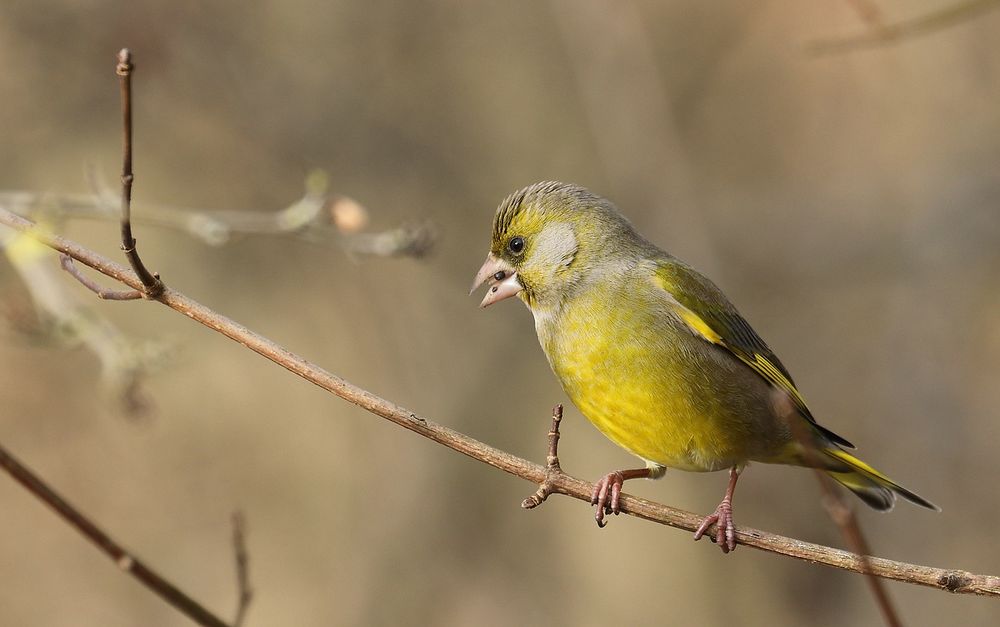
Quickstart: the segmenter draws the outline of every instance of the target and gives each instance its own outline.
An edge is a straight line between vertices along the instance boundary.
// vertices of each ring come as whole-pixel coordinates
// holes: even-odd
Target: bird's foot
[[[610,514],[618,515],[620,511],[620,496],[625,477],[621,471],[616,471],[608,474],[596,483],[592,495],[591,504],[596,506],[595,511],[595,518],[598,526],[602,528],[606,525],[605,515]]]
[[[716,525],[714,541],[718,544],[724,553],[728,553],[736,549],[735,528],[732,513],[732,507],[729,499],[724,499],[713,513],[705,518],[693,536],[695,540],[699,540],[712,525]]]

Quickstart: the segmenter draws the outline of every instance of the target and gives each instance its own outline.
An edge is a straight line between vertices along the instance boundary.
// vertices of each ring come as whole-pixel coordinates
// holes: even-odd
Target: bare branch
[[[157,301],[218,332],[321,388],[376,415],[472,458],[537,484],[550,481],[553,493],[564,494],[590,503],[593,484],[531,462],[485,444],[445,426],[435,423],[353,384],[313,364],[266,338],[172,289],[166,288]],[[916,565],[875,557],[870,559],[871,572],[879,577],[931,587],[952,592],[988,596],[1000,596],[1000,577],[976,574],[965,571]],[[863,572],[862,560],[853,553],[741,526],[735,534],[740,544],[774,553],[859,573]],[[142,282],[128,269],[70,240],[35,228],[33,223],[0,208],[0,223],[26,234],[92,268],[135,289],[142,289]],[[692,532],[701,524],[702,516],[623,493],[621,499],[622,511],[636,517]]]
[[[122,248],[132,268],[143,284],[142,292],[146,297],[155,298],[163,291],[163,285],[158,276],[148,272],[136,249],[136,241],[132,235],[131,218],[131,195],[134,176],[132,170],[132,125],[131,102],[131,77],[134,67],[131,61],[131,52],[124,48],[117,55],[116,73],[119,77],[121,96],[123,127],[123,164],[122,168],[121,227]]]
[[[815,55],[820,55],[847,52],[860,49],[873,48],[891,44],[910,38],[935,32],[961,23],[1000,6],[1000,0],[965,0],[926,15],[889,24],[883,23],[880,13],[870,3],[853,0],[852,4],[870,28],[865,32],[850,36],[825,39],[813,42],[805,46],[808,52]]]
[[[116,564],[122,570],[138,580],[168,603],[198,624],[211,627],[228,627],[226,623],[213,614],[126,550],[93,522],[65,500],[29,469],[22,464],[4,448],[0,445],[0,466],[34,495],[53,509],[64,520],[78,531]]]

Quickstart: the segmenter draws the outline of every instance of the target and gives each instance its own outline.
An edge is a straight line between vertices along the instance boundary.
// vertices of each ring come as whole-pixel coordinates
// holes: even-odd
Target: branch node
[[[128,553],[124,553],[116,560],[116,564],[120,570],[127,572],[131,571],[135,563],[134,557],[133,559]]]
[[[123,48],[118,52],[117,57],[118,62],[116,66],[115,71],[118,76],[124,77],[130,74],[134,67],[131,61],[131,53],[129,49]]]
[[[520,506],[524,509],[532,509],[542,504],[547,498],[551,494],[555,491],[555,486],[548,481],[542,482],[536,492],[523,500]]]
[[[938,580],[938,583],[941,587],[950,592],[956,592],[968,586],[972,581],[968,573],[957,571],[951,571],[941,575]]]

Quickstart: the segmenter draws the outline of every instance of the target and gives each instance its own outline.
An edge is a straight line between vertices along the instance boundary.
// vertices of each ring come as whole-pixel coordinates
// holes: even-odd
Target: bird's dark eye
[[[520,254],[524,249],[525,243],[523,237],[517,236],[510,240],[508,244],[508,248],[512,253],[516,254]]]

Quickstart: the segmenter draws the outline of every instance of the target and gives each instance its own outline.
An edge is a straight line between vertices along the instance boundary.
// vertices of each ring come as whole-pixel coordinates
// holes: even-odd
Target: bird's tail
[[[936,511],[940,511],[939,507],[895,482],[856,457],[839,448],[829,447],[821,451],[834,461],[825,470],[832,478],[855,494],[869,506],[880,511],[888,511],[893,508],[897,494],[912,503]]]

